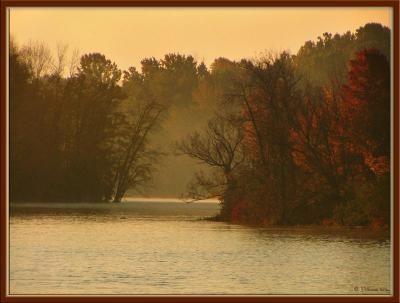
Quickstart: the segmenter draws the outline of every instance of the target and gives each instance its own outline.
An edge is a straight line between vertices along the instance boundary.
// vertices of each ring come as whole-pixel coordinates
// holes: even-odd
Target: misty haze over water
[[[363,293],[390,294],[390,242],[386,234],[356,229],[291,228],[256,228],[203,220],[218,213],[219,203],[194,203],[151,201],[146,202],[105,203],[97,204],[57,204],[41,203],[33,207],[23,203],[12,205],[10,228],[10,294],[250,294],[359,294]]]

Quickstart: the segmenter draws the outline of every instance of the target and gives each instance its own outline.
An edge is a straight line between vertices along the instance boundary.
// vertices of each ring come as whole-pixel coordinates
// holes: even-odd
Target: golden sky
[[[51,48],[55,49],[58,42],[69,44],[69,50],[78,48],[81,54],[89,52],[101,52],[123,69],[133,66],[139,67],[141,59],[148,57],[162,58],[165,53],[174,52],[193,55],[198,61],[204,60],[208,65],[217,57],[226,57],[233,60],[252,57],[266,50],[280,51],[289,50],[294,54],[305,41],[314,40],[324,32],[343,33],[349,30],[353,31],[368,22],[378,22],[392,28],[392,15],[391,8],[380,8],[10,8],[10,33],[19,45],[31,40],[38,40],[47,42]]]

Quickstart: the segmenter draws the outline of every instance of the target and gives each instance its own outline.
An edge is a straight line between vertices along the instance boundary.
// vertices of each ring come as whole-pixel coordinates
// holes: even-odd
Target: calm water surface
[[[199,219],[218,213],[219,205],[211,203],[154,202],[146,201],[115,204],[76,204],[67,206],[60,204],[40,204],[33,208],[23,203],[11,208],[10,235],[10,294],[353,294],[372,294],[387,295],[391,293],[390,262],[390,241],[388,236],[364,230],[344,230],[297,228],[255,228],[208,221]]]

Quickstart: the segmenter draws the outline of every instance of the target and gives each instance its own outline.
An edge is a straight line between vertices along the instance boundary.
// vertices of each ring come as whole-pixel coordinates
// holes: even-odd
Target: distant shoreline
[[[173,202],[194,203],[219,203],[219,199],[206,199],[193,201],[187,200],[177,197],[147,197],[133,196],[129,196],[131,197],[127,197],[122,200],[122,204],[124,202]]]
[[[10,205],[23,205],[21,204],[29,205],[48,204],[72,204],[81,205],[88,204],[92,205],[99,204],[97,205],[109,204],[116,205],[135,202],[142,203],[156,202],[157,203],[178,203],[189,204],[208,203],[217,204],[221,202],[216,199],[206,199],[202,200],[190,201],[175,197],[139,197],[134,196],[125,198],[120,202],[115,203],[111,201],[62,201],[64,200],[55,201],[9,201]]]
[[[10,203],[10,209],[33,209],[40,211],[40,209],[51,209],[64,210],[67,212],[71,210],[81,209],[86,211],[91,209],[99,211],[104,210],[124,210],[129,211],[140,205],[140,209],[147,206],[144,204],[148,204],[151,210],[151,205],[161,205],[176,204],[176,210],[181,210],[191,206],[204,207],[208,207],[205,205],[213,205],[218,206],[218,203],[214,202],[215,200],[198,201],[191,203],[186,203],[176,198],[165,198],[157,200],[150,198],[145,199],[136,197],[132,200],[124,201],[120,203],[106,202],[18,202]],[[320,232],[335,233],[352,232],[350,233],[365,232],[384,235],[386,237],[390,238],[390,228],[374,228],[370,226],[358,226],[336,225],[313,224],[297,225],[267,225],[253,224],[241,222],[234,222],[221,219],[220,213],[215,215],[205,216],[199,219],[200,221],[220,222],[252,228],[262,228],[274,230],[275,229],[284,230]]]

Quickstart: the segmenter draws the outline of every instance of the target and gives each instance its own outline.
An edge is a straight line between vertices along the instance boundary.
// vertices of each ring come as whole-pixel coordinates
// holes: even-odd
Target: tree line
[[[166,152],[149,139],[161,128],[172,107],[183,106],[184,101],[190,101],[191,94],[204,65],[196,63],[193,57],[176,54],[168,54],[161,60],[147,58],[143,60],[141,73],[133,67],[121,72],[117,65],[100,53],[85,54],[79,58],[75,50],[68,63],[66,59],[66,46],[58,47],[57,56],[53,57],[48,46],[41,42],[31,42],[20,47],[11,41],[10,50],[10,105],[9,109],[10,125],[10,201],[82,202],[109,201],[120,202],[127,190],[131,188],[143,190],[150,181],[160,158]]]
[[[206,129],[194,133],[177,144],[177,150],[215,168],[211,174],[198,172],[189,186],[189,195],[193,200],[215,196],[220,197],[222,203],[221,220],[261,225],[327,224],[388,226],[390,220],[390,30],[378,24],[368,24],[353,33],[348,32],[343,35],[326,33],[315,42],[306,42],[295,56],[286,53],[268,54],[254,60],[231,61],[223,58],[218,59],[212,64],[210,73],[202,80],[203,96],[216,107],[215,116],[211,118]]]
[[[193,200],[217,196],[222,202],[221,220],[253,224],[278,225],[298,224],[389,225],[390,218],[390,30],[379,24],[367,24],[353,33],[331,35],[326,33],[315,41],[307,41],[294,56],[286,52],[265,54],[256,59],[235,61],[218,57],[208,68],[190,56],[169,53],[163,59],[147,58],[142,61],[141,71],[131,68],[123,72],[103,55],[96,53],[83,55],[79,61],[71,60],[69,76],[65,76],[65,48],[60,47],[54,60],[45,45],[36,43],[18,47],[12,44],[10,50],[10,198],[14,201],[120,201],[129,188],[139,189],[148,184],[167,150],[157,147],[157,133],[166,123],[173,108],[189,108],[190,112],[208,118],[207,127],[195,131],[185,139],[176,142],[173,152],[193,158],[209,167],[208,171],[198,171],[188,185],[187,198]]]

